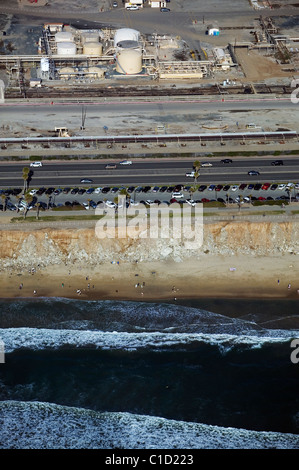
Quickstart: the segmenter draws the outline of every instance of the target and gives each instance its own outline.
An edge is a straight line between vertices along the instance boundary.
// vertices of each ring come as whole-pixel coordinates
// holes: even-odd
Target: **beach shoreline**
[[[132,262],[116,261],[103,263],[98,266],[76,265],[55,265],[44,267],[39,267],[21,271],[16,269],[0,273],[0,298],[4,299],[40,297],[62,297],[72,299],[100,300],[149,301],[174,301],[178,299],[222,298],[227,299],[233,298],[244,299],[299,299],[299,267],[294,255],[290,254],[276,257],[254,257],[238,256],[230,257],[209,255],[200,260],[188,259],[178,262],[167,260],[160,261]]]

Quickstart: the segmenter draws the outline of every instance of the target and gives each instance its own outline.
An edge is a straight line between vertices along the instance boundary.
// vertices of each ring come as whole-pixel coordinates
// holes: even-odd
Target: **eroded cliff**
[[[299,222],[234,222],[205,223],[204,228],[203,245],[196,249],[187,249],[185,244],[179,239],[148,239],[133,239],[129,238],[117,239],[100,239],[96,237],[94,228],[86,229],[59,229],[47,228],[29,231],[15,230],[0,230],[0,269],[25,269],[34,266],[47,266],[64,264],[73,265],[96,265],[109,261],[149,261],[171,259],[178,262],[189,257],[197,258],[210,255],[221,255],[232,256],[240,254],[251,256],[268,256],[289,253],[299,254]]]

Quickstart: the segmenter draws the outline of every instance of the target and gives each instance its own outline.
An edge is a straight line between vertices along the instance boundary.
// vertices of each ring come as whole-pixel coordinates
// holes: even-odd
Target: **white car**
[[[298,190],[299,190],[299,183],[296,183],[295,185],[295,189]]]
[[[132,161],[128,160],[125,160],[118,163],[121,165],[132,165]]]
[[[185,176],[188,177],[193,177],[194,179],[195,175],[195,171],[193,171],[186,173]]]
[[[279,184],[277,189],[280,190],[284,190],[286,188],[286,184]]]
[[[113,202],[108,200],[108,201],[105,202],[106,206],[109,208],[116,208],[116,204]]]
[[[192,199],[187,199],[186,202],[192,206],[195,206],[196,204],[196,202]]]
[[[212,163],[208,162],[203,162],[202,164],[201,162],[201,167],[211,167],[212,165]]]
[[[289,183],[287,184],[285,189],[293,189],[295,185],[293,184],[295,183]]]
[[[173,192],[172,194],[172,198],[174,198],[179,199],[184,197],[182,193],[178,192]]]
[[[85,202],[82,203],[82,204],[85,209],[88,210],[89,210],[89,204]]]
[[[233,185],[230,189],[232,190],[230,191],[235,191],[239,188],[238,187],[237,185]]]
[[[32,189],[29,193],[31,196],[35,195],[37,191],[37,189]]]
[[[136,5],[130,5],[126,7],[126,10],[139,10],[139,7]]]
[[[102,187],[99,187],[95,189],[94,193],[97,194],[101,193],[102,189]]]
[[[35,167],[33,168],[42,167],[42,162],[38,161],[30,163],[30,167]]]

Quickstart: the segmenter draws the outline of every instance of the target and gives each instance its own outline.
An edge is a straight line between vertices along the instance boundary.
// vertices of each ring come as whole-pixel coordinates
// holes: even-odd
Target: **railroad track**
[[[174,87],[170,88],[144,88],[128,87],[121,90],[117,87],[111,89],[102,87],[96,88],[86,88],[76,87],[63,89],[59,89],[26,88],[25,93],[23,89],[22,91],[10,90],[6,90],[5,95],[5,99],[24,99],[24,94],[27,99],[43,99],[47,98],[51,99],[75,97],[73,98],[100,97],[131,97],[137,96],[141,97],[162,96],[189,96],[218,95],[227,94],[231,95],[242,94],[253,94],[254,90],[258,94],[272,94],[279,95],[291,94],[294,89],[290,86],[276,85],[255,84],[253,91],[252,85],[248,84],[243,86],[230,86],[214,85],[207,87],[181,88],[178,89]]]

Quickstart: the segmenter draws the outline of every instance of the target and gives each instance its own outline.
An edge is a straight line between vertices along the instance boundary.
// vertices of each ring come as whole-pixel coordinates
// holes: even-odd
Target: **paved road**
[[[117,165],[117,169],[104,169],[108,161],[86,162],[79,162],[73,161],[57,163],[45,162],[42,168],[33,169],[33,173],[31,187],[46,186],[79,186],[81,178],[91,178],[95,186],[108,185],[173,184],[185,184],[193,182],[192,178],[186,177],[185,173],[191,171],[194,160],[166,160],[155,159],[143,161],[138,160],[131,165]],[[234,158],[232,164],[222,164],[219,158],[211,158],[213,167],[201,167],[198,183],[203,183],[254,182],[290,181],[297,182],[299,178],[299,157],[283,157],[284,166],[271,166],[271,162],[276,158],[270,157],[268,158],[253,158],[249,159],[239,158]],[[0,163],[0,187],[22,186],[22,171],[25,165],[24,163]],[[249,176],[247,171],[256,170],[260,172],[260,176]],[[80,186],[90,186],[87,183]]]

